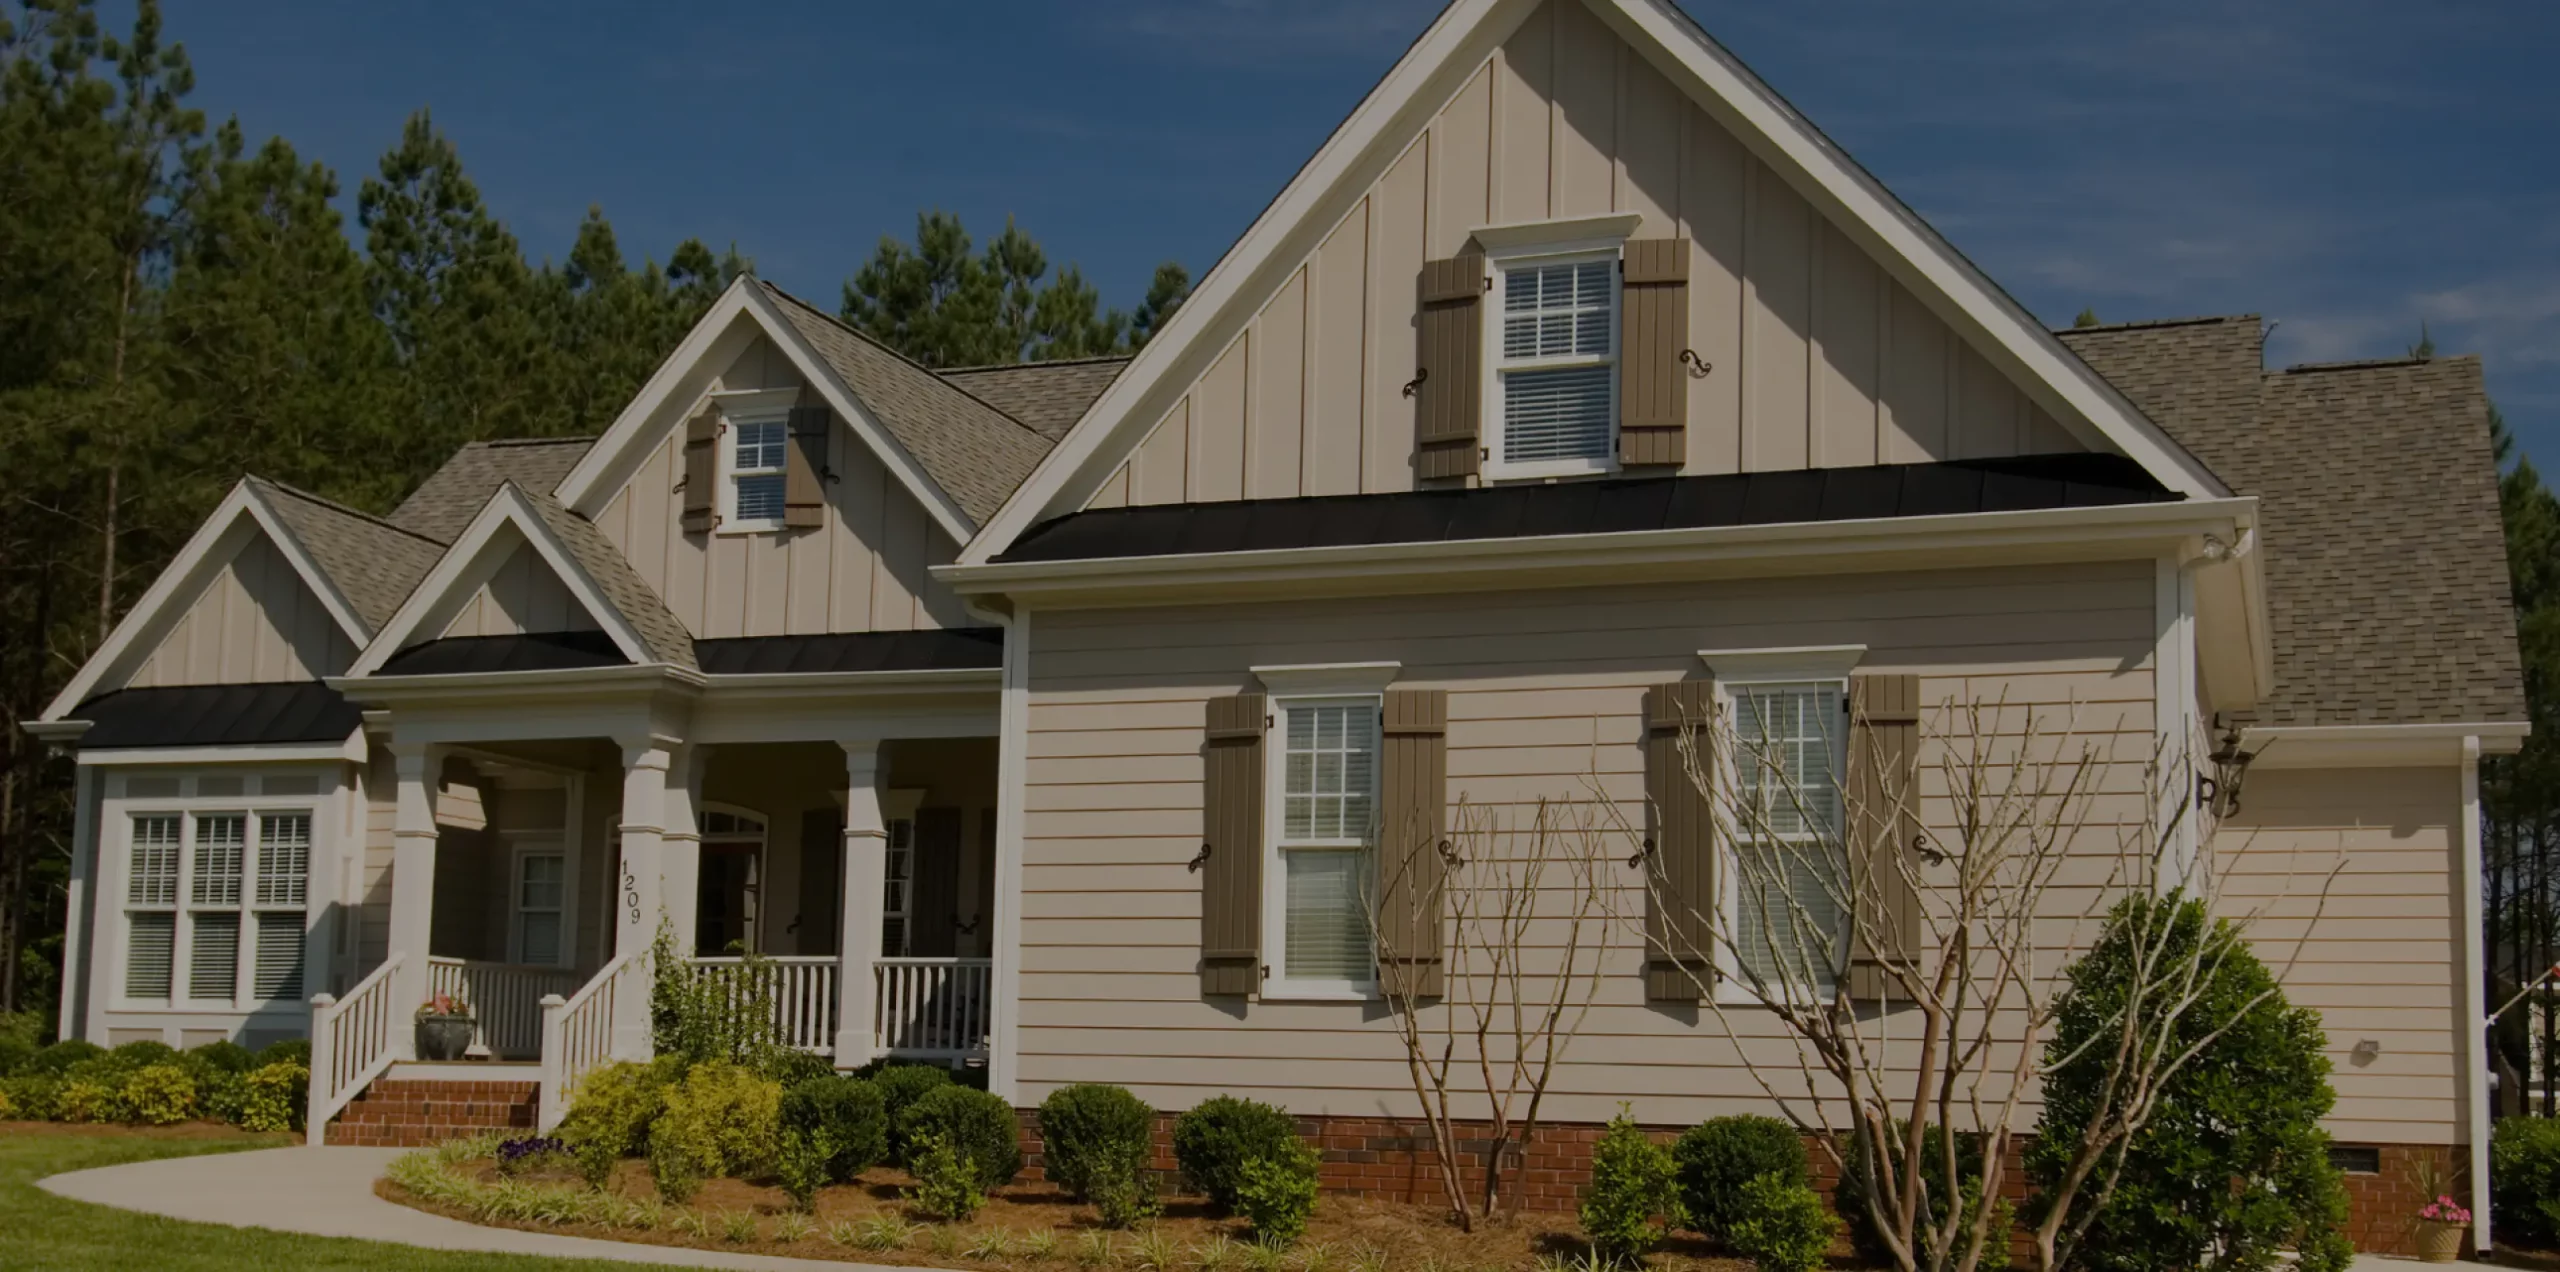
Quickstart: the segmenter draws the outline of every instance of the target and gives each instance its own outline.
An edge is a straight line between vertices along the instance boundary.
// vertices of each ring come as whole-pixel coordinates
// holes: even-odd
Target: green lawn
[[[475,1269],[528,1272],[630,1272],[628,1263],[423,1251],[400,1245],[284,1234],[177,1221],[63,1200],[36,1187],[37,1179],[65,1171],[150,1159],[271,1146],[283,1137],[195,1141],[110,1135],[0,1135],[0,1268],[131,1270],[135,1269],[328,1269],[441,1272]]]

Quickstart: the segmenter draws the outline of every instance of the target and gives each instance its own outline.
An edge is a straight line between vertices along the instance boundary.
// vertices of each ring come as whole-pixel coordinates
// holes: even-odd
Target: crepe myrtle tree
[[[2288,969],[2324,905],[2339,863],[2292,860],[2284,884],[2244,914],[2224,904],[2208,801],[2197,799],[2192,744],[2159,744],[2128,760],[2114,720],[2093,728],[2083,707],[1969,699],[1912,710],[1893,728],[1877,728],[1853,690],[1845,719],[1847,772],[1807,761],[1801,730],[1782,729],[1764,701],[1740,690],[1678,729],[1673,793],[1704,806],[1717,853],[1710,896],[1681,896],[1659,868],[1646,868],[1648,958],[1681,971],[1734,1047],[1772,1020],[1795,1038],[1796,1071],[1744,1066],[1766,1097],[1862,1186],[1851,1222],[1868,1229],[1873,1250],[1901,1272],[1967,1272],[2001,1263],[2012,1215],[2002,1187],[2042,1073],[2102,1048],[2108,1072],[2082,1129],[2035,1211],[2032,1267],[2066,1269],[2171,1078],[2259,1003],[2214,1001],[2208,991],[2229,944],[2171,940],[2165,923],[2123,932],[2133,973],[2122,1001],[2067,1054],[2050,1046],[2064,967],[2113,900],[2134,889],[2184,896],[2243,934],[2277,898],[2311,899],[2306,922],[2279,966]]]
[[[1522,814],[1460,803],[1451,815],[1452,836],[1410,826],[1381,827],[1376,878],[1363,892],[1370,937],[1379,962],[1379,990],[1397,1027],[1413,1090],[1430,1133],[1430,1149],[1453,1219],[1466,1231],[1517,1206],[1517,1167],[1538,1126],[1549,1085],[1588,1017],[1624,929],[1612,864],[1625,850],[1590,803],[1542,798]],[[1470,1156],[1481,1163],[1481,1177],[1471,1186],[1466,1174]],[[1484,1123],[1481,1141],[1470,1146],[1470,1122]]]

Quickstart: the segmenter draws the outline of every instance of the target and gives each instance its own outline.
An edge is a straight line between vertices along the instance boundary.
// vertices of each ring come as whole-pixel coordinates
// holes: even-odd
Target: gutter
[[[2257,500],[2240,497],[2099,507],[1539,536],[940,566],[930,572],[965,596],[1082,592],[1122,594],[1223,583],[1245,586],[1293,582],[1421,579],[1436,590],[1527,585],[1538,572],[1564,572],[1583,582],[1615,573],[1662,572],[1703,575],[1877,568],[1917,557],[2086,558],[2093,547],[2129,556],[2151,555],[2165,545],[2208,533],[2233,541],[2255,524]]]

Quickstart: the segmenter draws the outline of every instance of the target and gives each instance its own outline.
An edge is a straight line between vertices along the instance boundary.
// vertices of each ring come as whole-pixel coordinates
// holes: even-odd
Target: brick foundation
[[[378,1079],[330,1123],[326,1141],[333,1145],[421,1147],[490,1130],[533,1130],[540,1085],[530,1081],[431,1081]]]
[[[1305,1116],[1295,1118],[1300,1135],[1321,1150],[1320,1183],[1326,1192],[1422,1205],[1436,1205],[1443,1195],[1427,1122],[1378,1118]],[[2385,1145],[2378,1148],[2380,1172],[2345,1174],[2350,1210],[2347,1232],[2359,1251],[2414,1255],[2415,1230],[2410,1218],[2426,1199],[2421,1182],[2429,1168],[2450,1179],[2455,1150],[2442,1146]],[[1542,1125],[1515,1167],[1520,1207],[1532,1211],[1573,1211],[1589,1181],[1591,1153],[1604,1128],[1595,1124]],[[1461,1149],[1471,1161],[1465,1178],[1470,1190],[1481,1190],[1485,1124],[1461,1126]],[[1020,1111],[1026,1179],[1042,1179],[1040,1139],[1035,1111]],[[1152,1168],[1168,1174],[1176,1169],[1171,1150],[1172,1114],[1157,1115]],[[2020,1143],[2013,1143],[2002,1191],[2016,1204],[2027,1198]],[[1808,1153],[1815,1187],[1827,1200],[1837,1191],[1838,1172],[1825,1153]],[[1667,1145],[1685,1127],[1646,1127],[1649,1137]],[[2022,1261],[2030,1255],[2022,1234],[2013,1245],[2013,1258]]]

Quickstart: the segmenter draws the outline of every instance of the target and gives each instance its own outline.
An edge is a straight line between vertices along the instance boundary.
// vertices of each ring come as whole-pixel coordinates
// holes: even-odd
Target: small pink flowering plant
[[[457,995],[450,993],[440,993],[433,996],[418,1009],[417,1016],[422,1019],[433,1018],[467,1017],[471,1014],[468,1005]]]
[[[2455,1225],[2468,1225],[2471,1221],[2471,1212],[2449,1195],[2440,1194],[2420,1208],[2417,1216],[2421,1221]]]

